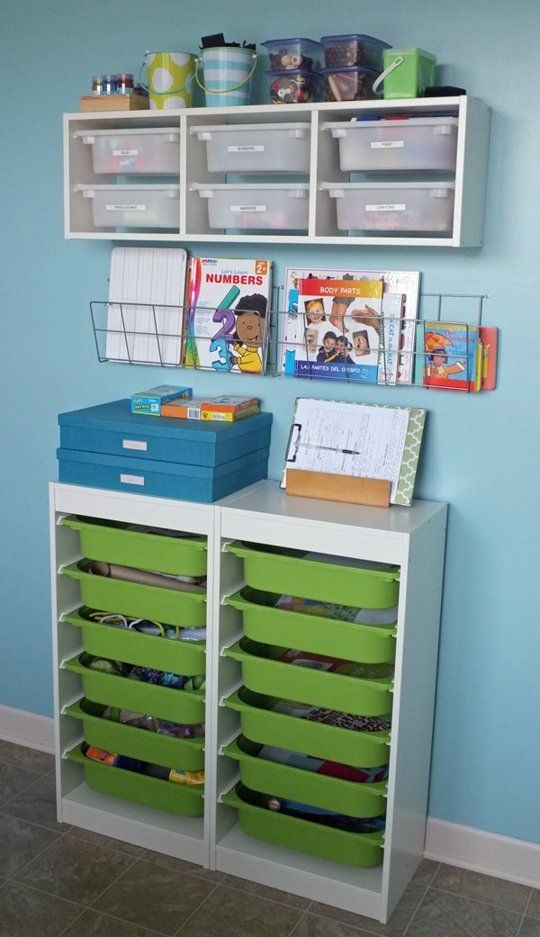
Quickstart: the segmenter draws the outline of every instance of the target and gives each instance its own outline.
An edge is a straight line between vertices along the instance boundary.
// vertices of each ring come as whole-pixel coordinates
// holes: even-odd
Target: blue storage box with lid
[[[67,483],[210,503],[266,477],[271,432],[272,414],[260,413],[231,423],[207,422],[152,417],[130,413],[130,401],[126,399],[59,415],[60,447],[57,452],[59,463],[59,481]]]

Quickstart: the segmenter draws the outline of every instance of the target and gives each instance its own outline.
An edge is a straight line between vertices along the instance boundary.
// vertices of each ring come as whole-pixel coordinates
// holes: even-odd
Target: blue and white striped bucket
[[[228,107],[248,104],[251,90],[251,79],[256,67],[257,58],[255,53],[249,49],[233,47],[216,47],[202,50],[203,81],[199,76],[199,70],[201,63],[201,58],[197,60],[196,81],[205,93],[205,106],[222,107]]]

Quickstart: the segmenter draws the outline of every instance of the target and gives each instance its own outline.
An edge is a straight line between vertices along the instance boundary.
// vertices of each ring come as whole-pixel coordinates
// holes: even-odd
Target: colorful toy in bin
[[[416,98],[422,96],[426,88],[435,84],[435,78],[436,58],[433,54],[417,48],[407,49],[391,49],[383,50],[383,70],[374,83],[373,88],[375,93],[382,83],[384,99],[399,99]]]

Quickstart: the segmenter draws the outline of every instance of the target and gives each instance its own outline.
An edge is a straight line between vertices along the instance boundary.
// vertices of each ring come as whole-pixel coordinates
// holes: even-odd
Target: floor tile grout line
[[[0,818],[5,817],[12,819],[18,820],[19,822],[52,833],[57,832],[60,837],[70,832],[70,827],[66,830],[56,830],[37,822],[21,818],[11,813],[6,812],[1,806],[0,809]]]
[[[90,912],[94,915],[100,915],[121,924],[133,924],[133,922],[126,920],[108,912],[93,908],[89,906],[87,907],[83,907],[80,915],[79,915],[64,928],[56,937],[62,937],[86,912]],[[147,933],[151,937],[171,937],[167,935],[162,931],[151,930],[139,924],[133,925],[139,927],[143,930],[145,937]]]
[[[190,922],[194,915],[200,911],[217,889],[222,882],[217,882],[211,890],[205,897],[197,907],[197,908],[193,910],[174,933],[171,937],[178,937],[182,932],[185,926]]]
[[[51,772],[47,772],[42,775],[36,775],[33,781],[23,787],[19,790],[13,796],[9,798],[5,801],[0,802],[0,812],[6,812],[5,807],[14,800],[27,791],[36,784],[40,781],[42,781],[45,776]],[[18,767],[18,770],[24,770],[17,766],[10,765],[9,767]]]
[[[253,892],[249,892],[240,886],[236,886],[228,882],[222,881],[220,884],[239,892],[245,896],[249,895],[262,898],[293,910],[300,910],[302,909],[296,908],[292,905],[274,897],[263,895],[259,895]],[[301,910],[307,911],[310,908],[305,908]],[[285,893],[289,895],[294,893]],[[309,906],[313,903],[311,900]],[[250,880],[242,880],[246,882]],[[271,888],[271,886],[263,886],[267,887]],[[302,896],[294,896],[298,898]],[[280,889],[274,889],[278,891]]]
[[[409,921],[403,931],[402,937],[406,937],[407,934],[427,895],[431,888],[431,881],[424,889],[419,901],[416,905]],[[435,873],[433,877],[434,878],[436,873]]]
[[[311,906],[312,902],[310,904],[301,914],[299,918],[293,926],[291,930],[288,932],[287,937],[292,937],[299,927],[304,918],[306,917],[309,911],[309,907]]]
[[[13,881],[19,884],[27,884],[25,883],[17,882],[15,876],[21,874],[28,866],[41,857],[60,842],[67,834],[69,830],[59,832],[56,839],[33,856],[29,861],[25,863],[17,870],[9,876],[7,876],[8,881]],[[46,830],[49,832],[54,832],[50,830]],[[20,822],[26,822],[25,820]]]
[[[86,907],[94,909],[95,902],[99,900],[107,891],[117,884],[120,879],[127,873],[132,870],[133,866],[138,862],[140,857],[129,857],[133,859],[116,877],[112,879],[102,891],[97,894],[91,902]],[[99,847],[103,849],[107,847]]]
[[[507,906],[485,900],[467,895],[460,892],[454,892],[434,886],[430,886],[434,891],[471,901],[484,905],[485,905],[515,914],[522,915],[523,911],[516,910]],[[530,902],[528,897],[526,905]]]
[[[531,904],[534,891],[535,890],[531,887],[530,893],[526,903],[525,908],[517,929],[515,937],[519,937],[520,934],[523,928],[523,925],[529,908]]]
[[[108,849],[118,854],[135,859],[140,859],[144,858],[143,853],[134,856],[134,855],[114,845],[97,843],[94,843],[86,839],[82,836],[78,835],[78,830],[83,830],[87,832],[95,832],[86,830],[86,828],[72,826],[63,834],[71,838],[75,839],[79,842],[84,843],[88,846],[96,845],[100,848]],[[109,836],[104,838],[111,839],[111,843],[120,842],[118,843],[126,842],[123,840],[115,840]],[[135,844],[127,844],[131,846]],[[103,834],[96,834],[97,835],[105,835]],[[144,849],[144,847],[140,847],[139,848]]]

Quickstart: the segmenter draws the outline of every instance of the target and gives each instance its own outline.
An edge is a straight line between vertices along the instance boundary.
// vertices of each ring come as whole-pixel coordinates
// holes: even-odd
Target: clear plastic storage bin
[[[285,69],[306,69],[310,71],[319,71],[323,61],[323,48],[320,42],[304,38],[290,38],[286,39],[272,39],[261,43],[268,51],[270,69],[279,71]]]
[[[247,184],[219,184],[211,185],[194,183],[190,187],[192,191],[198,191],[201,198],[206,199],[208,203],[209,226],[214,229],[238,229],[256,231],[308,231],[309,184],[283,183]]]
[[[192,127],[189,132],[196,135],[198,140],[206,143],[207,167],[210,172],[235,172],[239,173],[254,172],[269,172],[308,173],[310,162],[310,123],[268,124],[201,126]]]
[[[267,71],[269,82],[269,96],[272,103],[277,104],[291,104],[312,103],[322,100],[323,86],[321,74],[301,69],[291,69],[279,71]]]
[[[323,68],[322,73],[324,78],[325,98],[329,101],[342,101],[371,99],[375,97],[373,90],[373,85],[378,73],[365,67],[354,67],[330,68]]]
[[[354,232],[425,232],[448,233],[452,231],[454,201],[454,183],[425,181],[390,183],[379,182],[363,183],[321,183],[321,189],[328,191],[330,197],[336,200],[337,226],[339,230]]]
[[[93,221],[96,227],[122,227],[179,229],[179,186],[162,184],[134,185],[86,185],[78,184],[75,189],[85,198],[92,200]]]
[[[76,131],[74,136],[92,147],[92,157],[94,173],[100,174],[179,175],[180,133],[178,128],[140,128],[138,129],[105,129],[89,131]]]
[[[430,170],[454,172],[456,163],[458,119],[454,117],[422,117],[397,120],[375,120],[325,123],[322,128],[331,132],[333,137],[338,140],[341,169],[346,172],[357,171]]]
[[[349,34],[345,35],[329,36],[322,37],[321,41],[324,51],[325,63],[327,67],[336,68],[346,66],[364,66],[380,72],[383,66],[383,50],[391,48],[388,43],[365,34]]]

